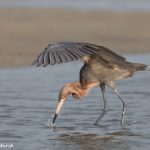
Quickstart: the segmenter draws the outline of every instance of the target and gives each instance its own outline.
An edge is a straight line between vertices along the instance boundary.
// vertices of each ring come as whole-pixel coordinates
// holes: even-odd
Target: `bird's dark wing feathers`
[[[50,64],[53,65],[57,63],[58,64],[72,61],[80,59],[85,56],[88,55],[96,54],[101,56],[101,57],[109,62],[113,62],[114,63],[122,61],[125,61],[125,58],[113,52],[107,48],[103,46],[99,46],[94,44],[87,43],[83,43],[77,42],[79,43],[67,42],[61,42],[59,43],[53,44],[49,44],[44,50],[42,53],[40,53],[32,64],[36,64],[38,66],[42,66],[40,65],[46,66]]]

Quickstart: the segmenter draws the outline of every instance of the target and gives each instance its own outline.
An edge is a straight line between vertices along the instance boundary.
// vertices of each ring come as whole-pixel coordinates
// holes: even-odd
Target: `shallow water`
[[[90,92],[89,96],[83,99],[83,101],[75,101],[70,97],[68,101],[66,102],[60,115],[56,123],[55,127],[49,127],[46,125],[53,116],[57,102],[58,93],[63,84],[68,82],[77,81],[78,79],[78,73],[82,64],[74,62],[76,63],[72,63],[53,66],[45,68],[37,68],[33,66],[31,67],[11,69],[0,69],[0,144],[14,144],[12,149],[19,150],[36,150],[41,149],[48,150],[52,149],[55,150],[59,149],[64,150],[74,150],[78,149],[95,150],[108,150],[112,149],[119,150],[149,150],[150,140],[150,71],[140,72],[136,73],[134,77],[122,80],[117,82],[117,86],[122,96],[127,99],[127,110],[125,118],[125,126],[121,129],[120,121],[122,106],[121,102],[118,99],[108,88],[107,93],[109,101],[109,111],[98,126],[92,125],[102,111],[103,103],[101,93],[99,87],[95,88]],[[150,65],[150,55],[138,55],[136,56],[127,56],[131,61],[142,62]]]
[[[26,8],[70,8],[84,10],[101,10],[125,11],[150,11],[150,1],[148,0],[74,0],[76,1],[72,0],[36,0],[0,0],[0,7],[3,8],[14,8],[12,7],[19,8],[17,7]]]

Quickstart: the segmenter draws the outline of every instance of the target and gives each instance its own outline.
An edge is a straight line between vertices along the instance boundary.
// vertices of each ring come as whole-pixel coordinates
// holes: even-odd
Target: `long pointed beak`
[[[60,101],[57,106],[55,114],[53,120],[53,124],[54,124],[60,111],[61,111],[61,109],[64,103],[64,100],[60,100]]]
[[[58,115],[55,113],[53,120],[53,124],[54,124],[56,120]]]

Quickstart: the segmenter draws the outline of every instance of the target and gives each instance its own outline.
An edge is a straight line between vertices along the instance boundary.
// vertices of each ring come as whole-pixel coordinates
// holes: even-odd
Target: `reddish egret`
[[[103,46],[101,46],[89,43],[85,43],[77,42],[79,43],[67,42],[61,42],[54,44],[50,44],[46,47],[42,53],[38,55],[38,56],[33,63],[37,65],[37,66],[41,66],[42,65],[44,67],[50,64],[51,65],[63,63],[81,59],[84,63],[83,67],[81,68],[79,76],[80,78],[79,82],[75,82],[66,84],[61,90],[59,94],[58,102],[55,114],[53,119],[53,123],[55,123],[55,121],[63,105],[66,100],[68,95],[72,94],[73,97],[78,99],[83,96],[86,96],[89,90],[95,86],[99,85],[101,89],[103,98],[104,106],[103,110],[99,117],[98,118],[95,123],[96,125],[100,121],[107,111],[108,108],[106,95],[105,92],[105,86],[107,86],[111,88],[121,101],[123,105],[123,108],[121,120],[121,125],[123,125],[124,121],[124,116],[126,108],[126,104],[122,97],[120,95],[117,89],[115,88],[114,81],[132,76],[135,71],[144,70],[146,69],[147,65],[138,63],[133,63],[128,61],[123,57],[122,56],[117,54],[109,49]]]

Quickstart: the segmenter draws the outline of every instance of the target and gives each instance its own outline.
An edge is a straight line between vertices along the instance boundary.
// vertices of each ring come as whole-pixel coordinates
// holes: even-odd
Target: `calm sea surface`
[[[55,111],[55,108],[57,103],[58,93],[63,84],[69,82],[78,80],[78,73],[82,64],[74,62],[76,63],[72,63],[52,66],[45,68],[37,68],[33,66],[23,68],[11,69],[0,69],[0,145],[5,144],[9,145],[12,144],[14,150],[84,150],[142,150],[149,150],[150,142],[150,70],[136,73],[134,77],[122,80],[117,82],[117,86],[122,96],[127,99],[127,110],[125,120],[125,125],[122,129],[120,125],[120,120],[122,108],[122,104],[114,94],[107,88],[107,92],[109,103],[109,111],[97,127],[93,124],[103,109],[103,103],[101,93],[98,87],[93,89],[88,96],[81,101],[74,100],[70,96],[64,107],[56,123],[55,127],[48,127],[47,125],[51,120]],[[137,55],[135,56],[126,56],[130,60],[137,62],[142,62],[150,65],[150,55]],[[1,149],[7,149],[5,148],[0,148]]]
[[[87,9],[90,10],[106,10],[125,11],[150,11],[150,1],[148,0],[0,0],[0,7],[15,7],[36,8],[62,8],[64,7],[83,10]]]

